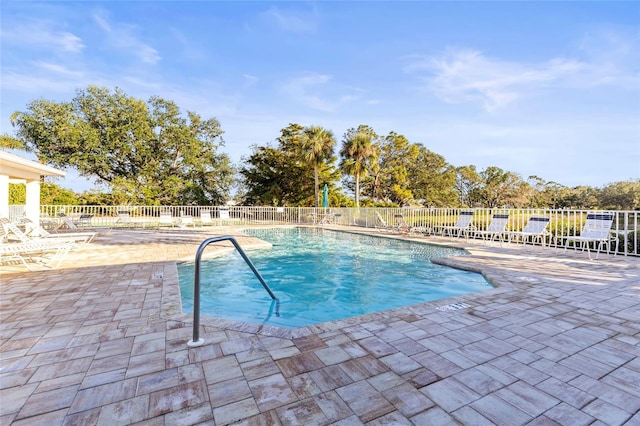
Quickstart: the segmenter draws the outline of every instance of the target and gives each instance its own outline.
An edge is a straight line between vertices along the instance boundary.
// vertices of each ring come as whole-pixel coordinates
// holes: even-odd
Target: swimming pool
[[[203,260],[201,266],[201,315],[282,327],[293,328],[421,303],[493,288],[481,274],[456,269],[431,263],[430,258],[467,254],[464,250],[427,244],[314,228],[274,228],[270,229],[247,229],[245,233],[272,243],[272,249],[251,251],[247,254],[280,301],[279,315],[276,315],[276,306],[238,253],[234,252],[212,259]],[[193,309],[193,262],[178,265],[183,311],[191,313]]]

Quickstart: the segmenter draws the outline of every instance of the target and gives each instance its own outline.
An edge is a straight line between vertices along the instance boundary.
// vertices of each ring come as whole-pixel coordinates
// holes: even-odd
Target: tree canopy
[[[354,191],[356,208],[360,206],[360,179],[376,174],[378,167],[379,146],[377,142],[378,135],[369,126],[361,125],[356,129],[350,129],[344,134],[342,148],[340,152],[342,159],[340,163],[340,168],[345,175],[354,177],[355,187]]]
[[[254,146],[252,155],[245,159],[239,171],[243,179],[244,193],[242,200],[243,204],[281,206],[318,206],[318,186],[327,184],[330,191],[330,200],[337,203],[336,189],[339,173],[334,167],[333,147],[334,141],[331,133],[316,126],[306,127],[293,123],[281,130],[281,135],[277,140],[277,147],[269,146]]]
[[[112,92],[105,88],[91,86],[84,90],[78,90],[72,101],[59,103],[43,100],[32,101],[27,107],[27,111],[12,114],[12,122],[17,128],[17,136],[24,142],[27,149],[34,151],[40,160],[61,168],[74,167],[82,175],[109,186],[113,193],[114,201],[144,204],[219,204],[226,201],[233,179],[233,170],[227,155],[216,152],[223,143],[221,126],[215,118],[203,119],[195,113],[187,112],[185,117],[175,103],[154,96],[147,102],[129,96],[117,88]]]

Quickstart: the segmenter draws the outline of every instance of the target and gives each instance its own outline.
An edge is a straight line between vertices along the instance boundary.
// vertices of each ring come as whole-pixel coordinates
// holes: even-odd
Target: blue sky
[[[383,136],[393,130],[439,154],[455,166],[474,164],[480,170],[490,166],[571,186],[580,185],[603,186],[610,182],[640,178],[640,1],[505,2],[322,2],[115,1],[109,2],[5,1],[1,3],[1,76],[0,131],[13,134],[9,119],[12,112],[25,110],[28,103],[38,98],[68,102],[77,90],[92,85],[123,89],[129,95],[147,100],[152,95],[175,101],[183,111],[195,111],[205,118],[216,117],[224,129],[225,151],[235,163],[251,152],[250,145],[271,143],[289,123],[320,125],[333,131],[339,145],[345,130],[366,123]],[[87,189],[87,183],[71,174],[61,185],[77,190]]]

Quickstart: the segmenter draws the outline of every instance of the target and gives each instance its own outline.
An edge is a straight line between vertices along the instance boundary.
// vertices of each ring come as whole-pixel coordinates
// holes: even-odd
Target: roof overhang
[[[4,151],[0,151],[0,175],[4,175],[12,179],[39,180],[41,176],[53,176],[62,177],[66,176],[66,172],[54,168]]]

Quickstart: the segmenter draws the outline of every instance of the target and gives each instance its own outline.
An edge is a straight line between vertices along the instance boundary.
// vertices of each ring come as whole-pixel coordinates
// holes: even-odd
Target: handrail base
[[[204,339],[202,338],[200,338],[196,341],[191,340],[187,342],[187,346],[191,348],[194,347],[198,347],[203,345],[204,343]]]

